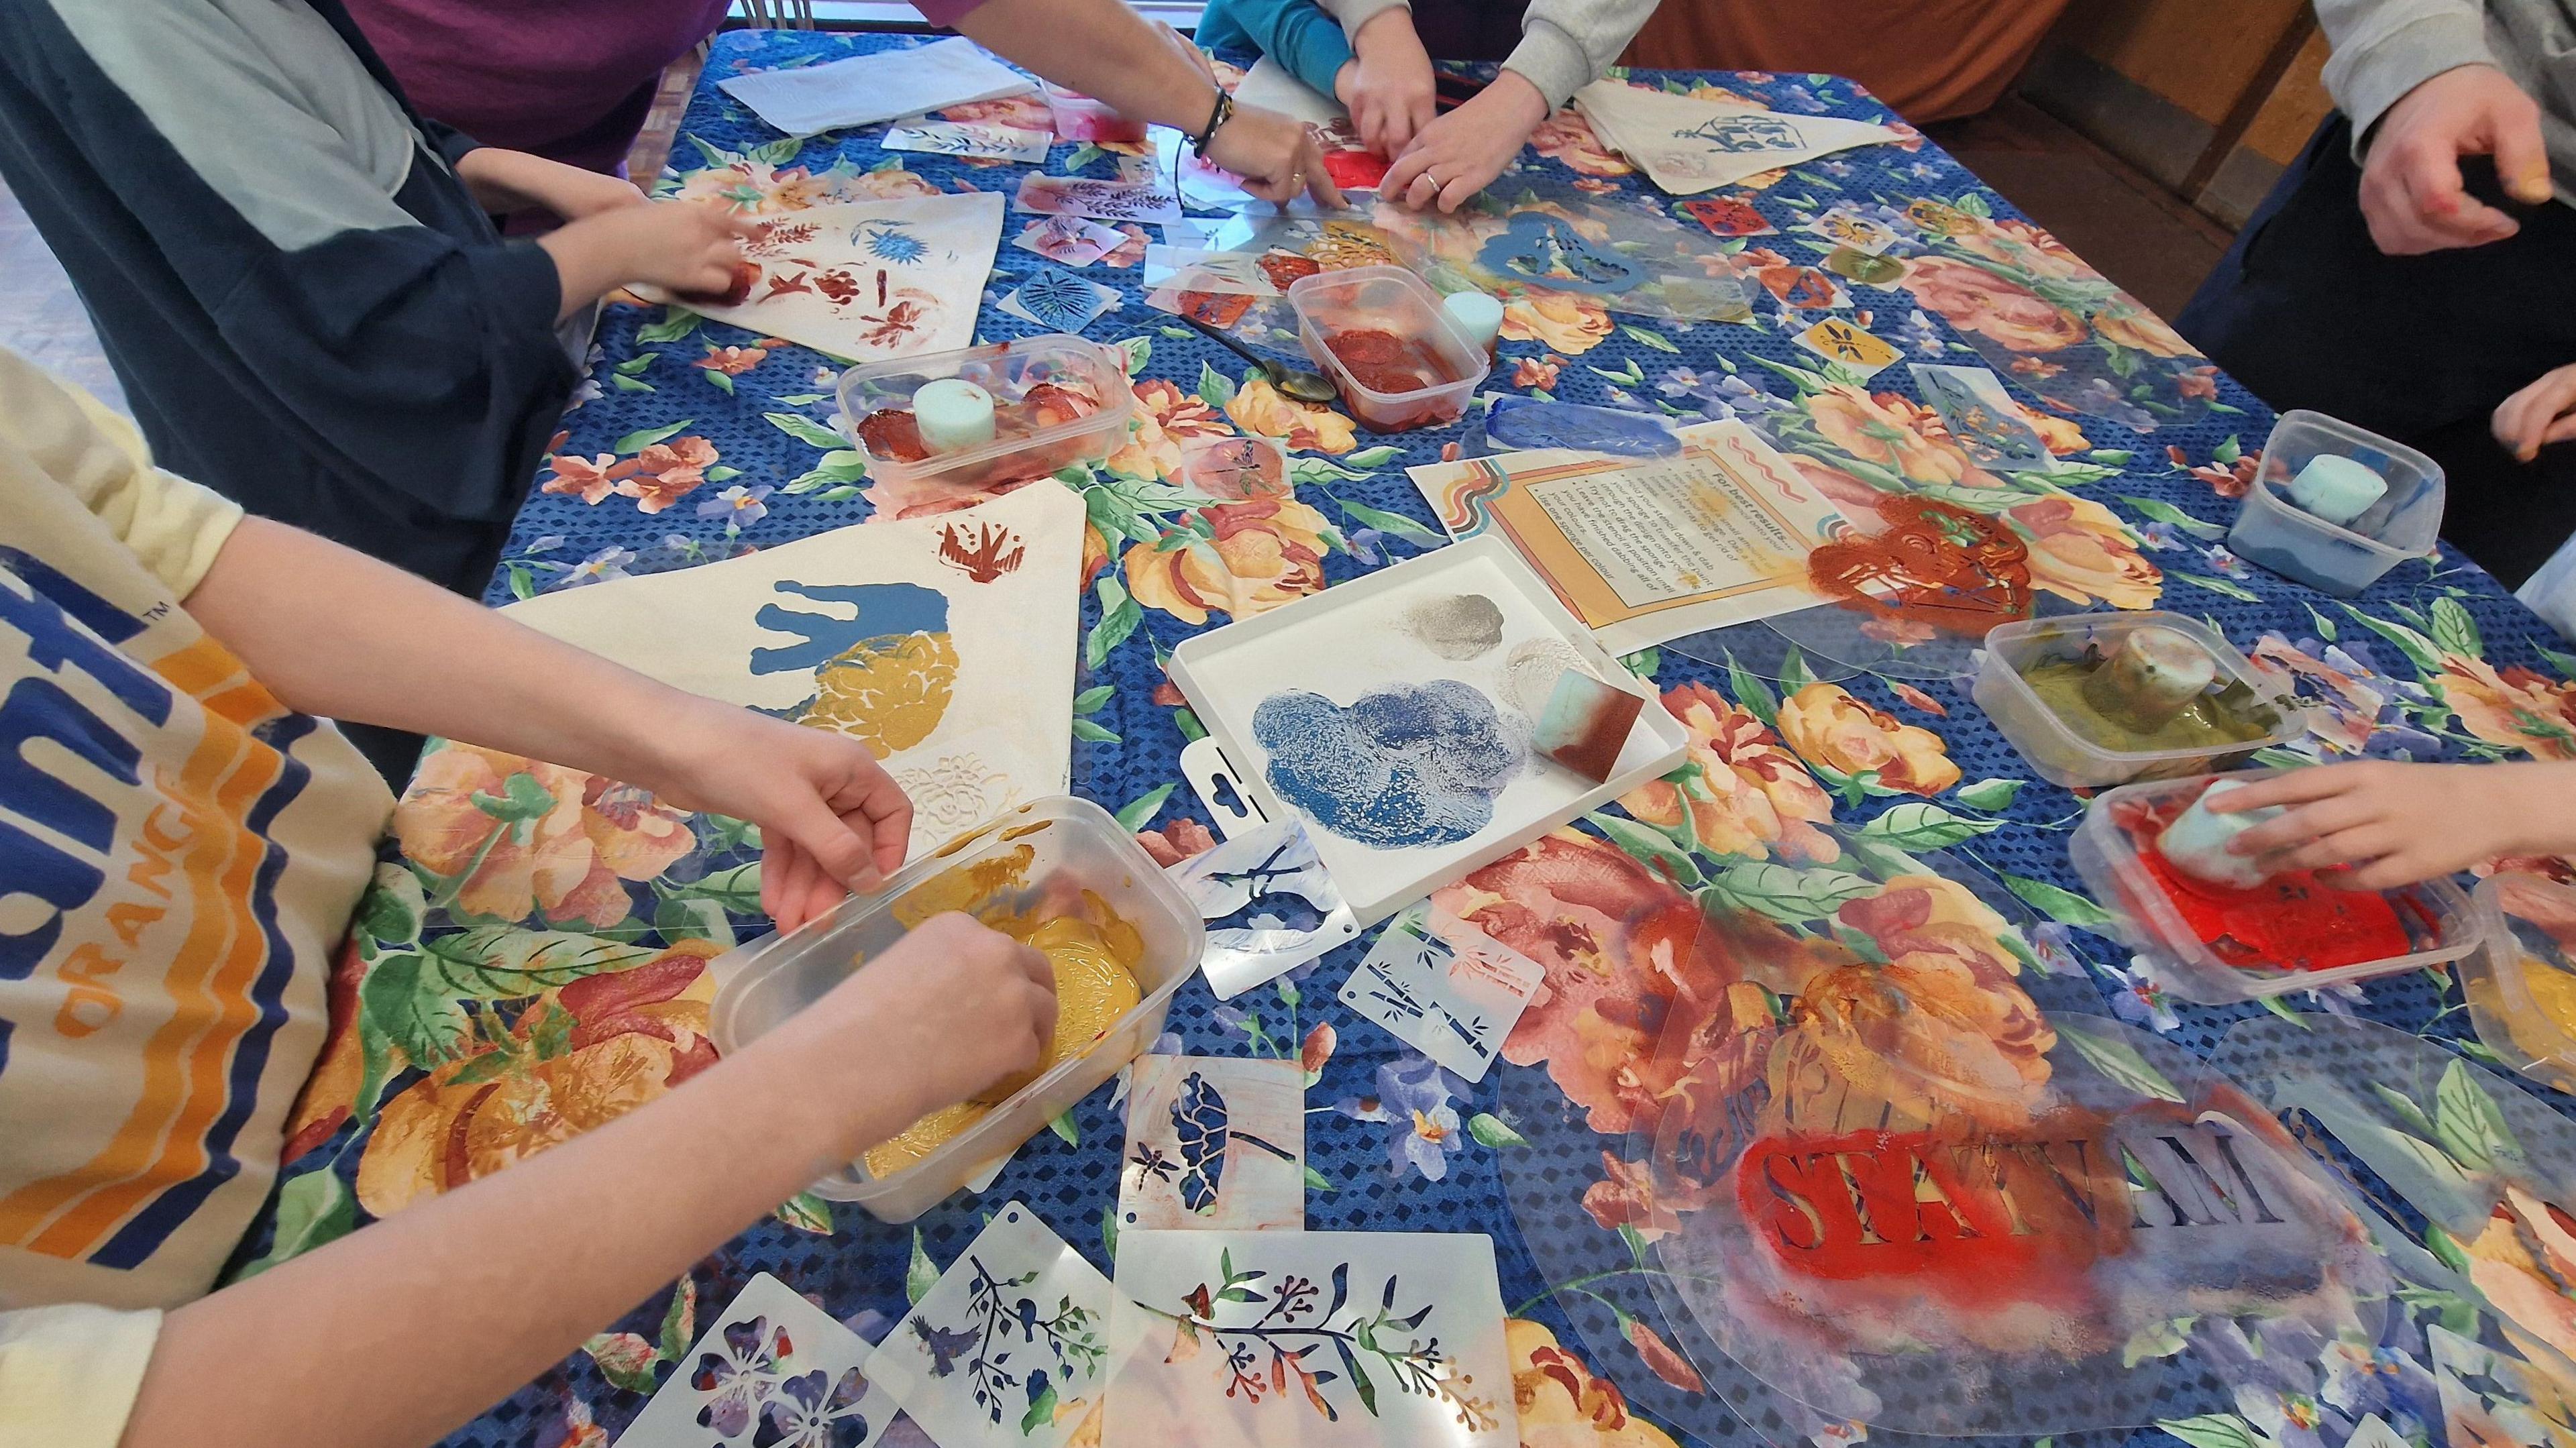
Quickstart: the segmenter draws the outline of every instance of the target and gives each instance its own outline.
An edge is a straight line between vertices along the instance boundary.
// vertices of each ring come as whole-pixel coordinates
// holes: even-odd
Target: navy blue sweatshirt
[[[479,592],[576,375],[554,332],[561,292],[553,260],[531,241],[504,242],[452,170],[474,142],[413,112],[337,0],[0,0],[0,172],[72,275],[159,462],[266,515],[310,528],[468,593]]]

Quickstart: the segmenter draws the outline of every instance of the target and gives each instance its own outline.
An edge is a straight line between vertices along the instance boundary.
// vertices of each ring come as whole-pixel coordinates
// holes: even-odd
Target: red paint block
[[[1641,697],[1605,683],[1576,668],[1561,673],[1533,731],[1533,748],[1595,785],[1608,781],[1645,701]]]

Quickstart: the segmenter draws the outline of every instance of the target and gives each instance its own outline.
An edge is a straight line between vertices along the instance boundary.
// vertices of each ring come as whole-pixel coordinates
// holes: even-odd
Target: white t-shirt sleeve
[[[159,1310],[121,1311],[76,1303],[0,1313],[0,1448],[118,1448],[163,1318]]]
[[[133,425],[77,388],[69,387],[9,350],[0,348],[0,404],[12,421],[12,440],[36,466],[67,488],[182,601],[195,589],[243,514],[238,505],[202,486],[157,468]]]

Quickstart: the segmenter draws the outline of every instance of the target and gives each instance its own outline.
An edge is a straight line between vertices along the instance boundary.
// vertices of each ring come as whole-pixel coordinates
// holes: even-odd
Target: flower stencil
[[[773,1328],[764,1316],[745,1323],[728,1324],[721,1330],[719,1347],[701,1354],[689,1377],[690,1387],[710,1397],[697,1415],[698,1424],[728,1438],[747,1429],[757,1408],[778,1384],[777,1365],[792,1350],[784,1327]]]
[[[1449,1158],[1463,1152],[1468,1139],[1452,1100],[1468,1097],[1472,1088],[1463,1079],[1416,1052],[1407,1051],[1405,1058],[1379,1066],[1374,1094],[1340,1098],[1332,1110],[1350,1119],[1389,1125],[1389,1171],[1400,1177],[1409,1169],[1432,1182],[1446,1177]]]

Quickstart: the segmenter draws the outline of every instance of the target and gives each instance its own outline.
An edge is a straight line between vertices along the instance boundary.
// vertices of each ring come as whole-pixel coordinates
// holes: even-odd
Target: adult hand
[[[1336,93],[1351,116],[1363,144],[1384,157],[1395,158],[1436,115],[1436,97],[1430,60],[1414,28],[1409,7],[1396,4],[1369,18],[1351,38],[1355,59],[1336,75]]]
[[[803,727],[745,709],[694,698],[684,714],[668,726],[665,757],[640,782],[673,807],[746,819],[762,828],[761,904],[783,930],[791,930],[836,905],[848,891],[871,892],[903,864],[913,813],[904,792],[862,743],[833,731]]]
[[[957,912],[932,917],[827,993],[822,1006],[864,1037],[879,1078],[913,1094],[911,1117],[973,1098],[999,1082],[1033,1071],[1052,1042],[1058,1010],[1052,968],[1044,955]]]
[[[2389,108],[2378,123],[2365,160],[2359,197],[2373,240],[2383,254],[2410,255],[2497,242],[2518,233],[2519,222],[2465,192],[2458,162],[2462,155],[2492,154],[2503,189],[2516,200],[2539,205],[2551,199],[2552,189],[2538,106],[2497,67],[2480,64],[2457,67],[2424,81]]]
[[[2282,870],[2352,866],[2350,885],[2378,891],[2451,874],[2490,859],[2523,852],[2526,842],[2521,822],[2535,810],[2556,805],[2534,791],[2533,765],[2447,765],[2362,762],[2299,768],[2224,793],[2208,802],[2212,813],[2232,813],[2274,805],[2290,806],[2288,814],[2239,834],[2227,847],[2235,854],[2255,856],[2282,851],[2270,864]]]
[[[588,217],[576,225],[598,232],[614,260],[618,282],[649,283],[676,293],[724,294],[732,285],[735,264],[743,260],[739,242],[753,234],[757,222],[715,200],[620,208]]]
[[[1311,195],[1320,205],[1337,209],[1345,203],[1325,167],[1319,143],[1303,123],[1285,115],[1259,108],[1238,108],[1208,141],[1207,160],[1240,178],[1245,189],[1257,198],[1284,205],[1302,193]]]
[[[2543,445],[2576,439],[2576,364],[2553,370],[2510,396],[2492,414],[2491,427],[2496,440],[2523,462],[2532,462]]]
[[[1495,180],[1521,150],[1529,134],[1548,117],[1548,106],[1537,86],[1508,68],[1479,95],[1423,127],[1388,169],[1379,194],[1420,210],[1435,203],[1448,213]]]

